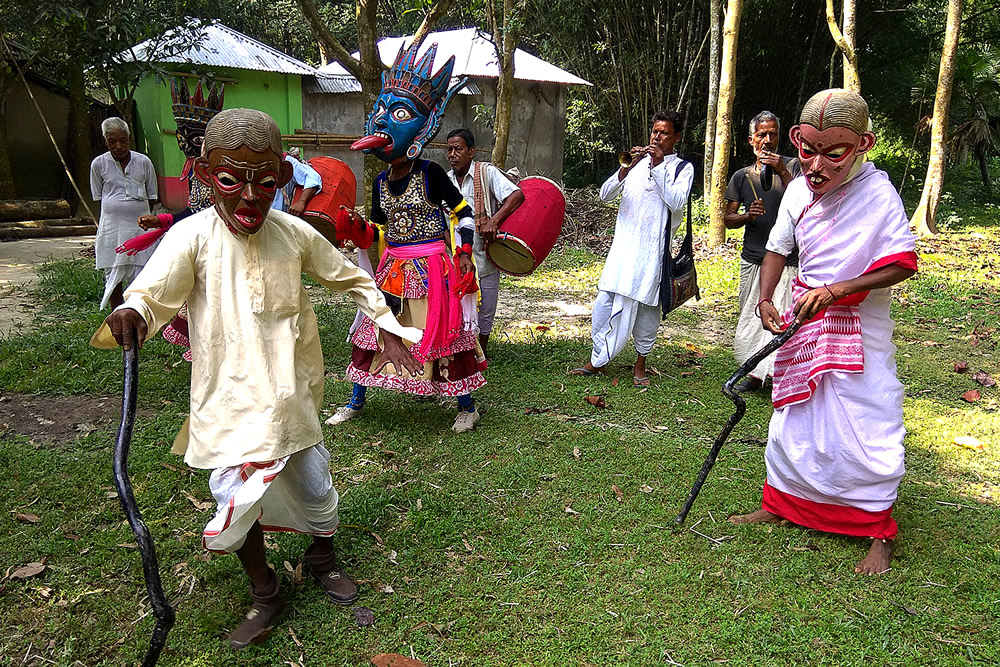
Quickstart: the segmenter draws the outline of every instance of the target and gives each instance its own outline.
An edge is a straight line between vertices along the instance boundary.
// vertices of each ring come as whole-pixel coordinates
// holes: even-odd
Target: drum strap
[[[485,166],[478,162],[474,162],[473,182],[474,190],[474,199],[473,206],[474,220],[477,233],[479,233],[482,224],[484,223],[491,213],[487,210],[485,197],[490,194],[490,190],[487,186],[486,179],[488,170]]]

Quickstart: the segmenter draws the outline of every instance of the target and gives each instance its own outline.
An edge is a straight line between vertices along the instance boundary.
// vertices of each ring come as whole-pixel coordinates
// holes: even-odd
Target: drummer
[[[318,172],[300,158],[300,150],[296,147],[292,147],[283,156],[283,161],[291,165],[293,176],[285,188],[278,190],[272,207],[277,210],[284,211],[301,218],[310,199],[322,190],[322,179]],[[302,186],[302,191],[298,198],[292,201],[295,186]]]
[[[466,127],[450,131],[447,138],[447,159],[452,168],[447,175],[462,194],[465,200],[473,204],[475,227],[473,252],[479,283],[481,299],[478,308],[479,342],[484,354],[488,356],[488,343],[497,306],[500,280],[500,274],[496,266],[487,258],[484,248],[486,243],[494,240],[499,226],[524,202],[524,193],[499,169],[490,163],[475,161],[476,150],[475,137]]]

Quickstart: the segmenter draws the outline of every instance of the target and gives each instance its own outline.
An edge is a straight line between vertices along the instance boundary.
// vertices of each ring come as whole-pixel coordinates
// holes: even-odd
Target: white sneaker
[[[351,419],[361,412],[364,408],[354,408],[349,405],[347,405],[337,409],[333,415],[325,421],[325,424],[333,426],[338,425]]]
[[[473,430],[480,417],[478,409],[471,412],[460,411],[453,425],[452,430],[457,433],[462,433]]]

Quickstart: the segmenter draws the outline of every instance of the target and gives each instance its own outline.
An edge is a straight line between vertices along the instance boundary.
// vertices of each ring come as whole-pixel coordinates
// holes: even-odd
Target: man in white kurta
[[[92,160],[90,175],[92,198],[100,202],[100,216],[95,242],[96,269],[104,271],[106,284],[100,307],[105,308],[110,302],[113,309],[122,303],[122,281],[133,279],[153,253],[156,245],[131,255],[116,252],[116,248],[144,231],[138,225],[138,217],[149,214],[158,197],[155,171],[151,161],[145,155],[129,149],[130,134],[128,126],[121,118],[108,118],[102,124],[102,132],[109,151]]]
[[[230,109],[213,118],[206,131],[205,156],[197,159],[195,170],[201,181],[212,184],[215,205],[175,224],[125,294],[126,299],[94,336],[91,344],[105,348],[133,344],[132,331],[146,341],[187,301],[190,340],[193,353],[190,416],[174,443],[190,466],[212,470],[209,486],[218,503],[217,513],[204,529],[203,542],[208,550],[237,553],[251,581],[252,609],[229,641],[238,650],[265,637],[285,608],[276,577],[267,565],[262,530],[308,532],[315,540],[302,559],[332,600],[347,605],[358,597],[356,586],[335,563],[330,537],[338,525],[337,494],[333,488],[318,415],[323,395],[324,365],[316,317],[300,277],[303,272],[329,288],[345,292],[387,333],[383,359],[413,371],[420,369],[399,339],[420,340],[421,331],[399,326],[370,276],[351,264],[312,227],[290,214],[269,210],[276,189],[289,180],[291,170],[280,161],[280,132],[271,117],[251,109]]]
[[[633,162],[613,173],[602,186],[599,197],[608,202],[621,195],[613,241],[600,278],[592,316],[592,351],[590,359],[585,365],[569,372],[575,375],[591,375],[601,370],[625,348],[630,336],[634,339],[637,360],[633,368],[633,381],[636,386],[649,385],[644,363],[652,348],[660,320],[659,291],[664,253],[683,219],[683,208],[689,196],[694,176],[693,165],[683,162],[673,151],[682,131],[680,114],[670,111],[654,114],[649,146],[632,148]]]
[[[799,150],[804,175],[790,182],[769,239],[761,274],[761,322],[773,333],[794,319],[805,324],[777,353],[774,367],[773,412],[765,457],[767,472],[761,511],[731,519],[736,523],[757,523],[783,520],[822,531],[874,539],[868,555],[854,568],[857,573],[876,574],[888,569],[897,528],[892,512],[904,466],[903,386],[896,377],[889,288],[917,271],[915,243],[902,202],[887,176],[862,157],[874,145],[875,137],[868,129],[868,107],[859,95],[838,89],[817,94],[807,103],[791,136]],[[797,246],[799,253],[799,272],[793,288],[794,307],[781,316],[770,301],[785,258]]]

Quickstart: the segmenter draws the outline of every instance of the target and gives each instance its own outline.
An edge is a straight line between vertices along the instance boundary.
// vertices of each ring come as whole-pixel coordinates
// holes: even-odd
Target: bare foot
[[[875,539],[868,553],[856,566],[854,571],[859,574],[872,575],[883,574],[891,569],[890,564],[893,554],[893,540],[885,540]]]
[[[743,515],[734,515],[729,517],[729,522],[733,524],[767,524],[788,525],[788,521],[778,516],[763,509],[760,509],[752,513]]]

